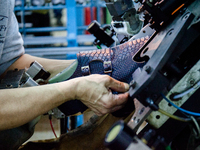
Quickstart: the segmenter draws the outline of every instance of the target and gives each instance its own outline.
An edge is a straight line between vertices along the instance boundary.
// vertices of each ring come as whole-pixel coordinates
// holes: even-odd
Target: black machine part
[[[50,75],[50,73],[43,68],[43,66],[36,61],[35,61],[31,63],[29,69],[26,71],[27,75],[28,73],[30,77],[34,79],[33,80],[41,79],[46,80]]]
[[[149,105],[146,100],[150,97],[155,103],[159,103],[160,97],[160,93],[166,94],[187,72],[199,60],[200,52],[198,46],[200,39],[200,35],[199,30],[195,27],[199,27],[199,23],[190,26],[191,22],[193,21],[194,15],[190,12],[187,9],[184,14],[177,18],[183,18],[176,23],[174,22],[167,27],[172,27],[173,31],[168,28],[168,32],[160,44],[156,49],[155,53],[152,54],[147,60],[146,66],[149,67],[144,67],[142,71],[137,71],[133,73],[134,84],[129,91],[129,92],[133,99],[135,96],[140,102],[146,106],[150,106]],[[167,142],[171,142],[188,124],[171,119],[169,119],[162,127],[156,130],[157,134],[161,135],[165,138]],[[199,96],[199,89],[191,97],[183,106],[183,108],[191,109],[194,111],[198,111],[199,106],[197,100]],[[152,47],[155,47],[155,41],[153,46],[153,40],[145,46],[148,47],[149,52]],[[150,124],[140,133],[139,137],[142,137],[145,131],[152,128]],[[182,116],[183,114],[179,112],[176,112],[175,115]],[[187,143],[187,140],[182,143]],[[165,32],[164,30],[159,32]],[[137,86],[139,87],[137,90]]]
[[[134,7],[132,0],[116,0],[118,1],[114,0],[105,0],[106,4],[106,6],[108,9],[111,15],[111,16],[116,17],[116,18],[121,16],[130,9]]]
[[[91,22],[87,29],[87,31],[94,35],[96,38],[94,42],[94,45],[96,45],[100,46],[102,44],[107,45],[105,46],[109,47],[115,42],[112,38],[112,36],[115,34],[111,31],[110,35],[107,33],[106,32],[107,29],[110,30],[110,26],[107,26],[101,27],[99,23],[95,20]]]
[[[158,98],[161,92],[164,92],[169,85],[170,83],[170,79],[164,75],[161,71],[163,67],[166,63],[170,63],[169,61],[171,56],[174,57],[173,52],[183,36],[189,25],[194,17],[191,13],[187,11],[181,17],[171,24],[171,26],[169,25],[167,29],[162,32],[166,33],[165,37],[162,41],[161,43],[157,42],[159,45],[152,56],[150,58],[146,58],[148,62],[146,64],[140,72],[136,70],[133,74],[133,78],[135,83],[134,86],[131,86],[129,93],[132,98],[137,98],[143,105],[147,106],[149,105],[145,102],[148,97],[156,101]],[[147,47],[149,51],[155,47],[155,44],[150,42]],[[148,56],[144,55],[143,58]],[[187,42],[192,42],[188,40]]]
[[[193,0],[138,0],[142,5],[142,6],[139,10],[139,11],[141,10],[145,12],[145,18],[146,22],[148,22],[152,24],[152,28],[159,30],[164,23],[169,21],[172,16],[174,16],[180,12],[180,10],[184,10],[186,8],[185,6],[189,5]]]
[[[148,108],[146,115],[142,116],[145,118],[139,120],[144,121],[149,114],[148,110],[152,111],[155,107],[154,108],[149,104],[158,104],[162,98],[161,93],[165,94],[169,92],[176,83],[199,61],[200,52],[198,46],[200,40],[199,23],[199,19],[194,12],[198,9],[198,4],[195,8],[195,2],[192,9],[186,9],[182,12],[178,14],[164,26],[162,26],[154,36],[154,37],[149,40],[146,45],[143,46],[139,52],[138,58],[133,57],[133,60],[137,59],[137,62],[141,61],[146,63],[142,70],[136,70],[133,74],[133,79],[132,84],[129,91],[129,94],[132,99],[136,98],[139,102],[143,104],[144,109]],[[163,126],[156,130],[156,135],[161,136],[160,141],[164,137],[167,144],[173,141],[173,140],[188,124],[173,119],[169,119]],[[182,107],[192,109],[194,112],[199,110],[198,100],[199,94],[199,88],[189,99]],[[137,137],[141,138],[144,136],[145,132],[152,128],[152,126],[148,124],[140,133]],[[174,115],[180,116],[184,116],[182,113],[177,111]],[[183,140],[185,146],[188,141]],[[132,130],[135,131],[135,126],[133,126]],[[139,111],[134,112],[139,114]],[[159,37],[163,37],[159,40]],[[158,143],[154,143],[152,145],[156,144]],[[200,2],[196,1],[198,3]]]
[[[111,24],[115,32],[119,42],[122,43],[126,42],[129,38],[138,33],[141,29],[143,25],[143,21],[141,21],[140,16],[137,12],[135,8],[132,0],[105,0],[106,4],[107,7],[112,17],[112,21]]]
[[[127,148],[130,144],[132,141],[133,143],[133,138],[135,135],[135,133],[121,120],[117,122],[110,128],[111,129],[107,132],[104,143],[109,149],[114,150],[123,150]]]
[[[38,83],[33,80],[25,71],[25,69],[20,69],[22,70],[14,69],[16,70],[11,70],[7,72],[5,76],[1,81],[0,85],[0,89],[7,89],[16,88],[25,87],[38,86]]]

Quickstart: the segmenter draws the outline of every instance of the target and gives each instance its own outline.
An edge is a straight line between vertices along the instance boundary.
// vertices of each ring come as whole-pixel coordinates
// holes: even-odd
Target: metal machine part
[[[23,75],[25,71],[26,70],[19,70],[15,69],[14,71],[8,71],[4,78],[2,79],[1,80],[0,89],[12,88],[16,88],[20,87],[21,80]]]
[[[178,15],[180,11],[185,11],[185,9],[188,5],[194,1],[194,0],[189,1],[189,0],[157,0],[133,0],[135,1],[129,0],[105,0],[106,4],[107,7],[112,17],[112,21],[111,24],[116,33],[117,36],[120,43],[126,42],[131,37],[139,32],[143,26],[149,23],[151,24],[151,28],[155,29],[155,30],[159,31],[164,24],[171,21],[172,19],[170,18],[176,17],[177,13]]]
[[[170,36],[173,28],[173,33],[176,28],[181,29],[181,21],[177,21],[177,25],[174,21],[171,25],[173,26],[174,25],[170,30],[170,24],[168,27],[169,27],[166,31],[164,30],[161,31],[161,34],[157,34],[151,42],[144,46],[148,47],[148,48],[145,54],[147,55],[150,50],[149,57],[150,55],[149,62],[147,58],[147,63],[143,70],[137,70],[133,73],[133,77],[134,81],[130,90],[130,95],[137,98],[142,104],[139,104],[138,111],[136,107],[136,112],[133,116],[129,123],[133,130],[137,130],[138,126],[137,125],[141,124],[148,116],[152,110],[150,109],[149,111],[149,104],[147,101],[148,98],[151,98],[155,103],[159,103],[160,101],[160,93],[165,93],[176,84],[175,80],[179,80],[183,76],[186,71],[182,72],[179,72],[179,74],[174,74],[171,71],[172,76],[169,75],[169,69],[167,72],[166,69],[162,69],[162,67],[166,67],[165,63],[170,63],[172,68],[172,64],[169,60],[164,62],[163,61],[163,60],[159,62],[159,59],[170,57],[172,62],[176,59],[173,57],[177,57],[180,59],[176,54],[182,54],[180,53],[187,49],[183,48],[180,44],[177,46],[178,44],[168,48],[169,49],[173,50],[173,47],[176,47],[176,49],[175,54],[171,51],[173,53],[167,52],[166,54],[162,56],[162,54],[164,54],[164,48],[166,51],[166,45],[170,45],[169,43],[165,43],[166,41],[170,41],[166,38],[170,33]],[[186,37],[184,36],[180,42],[185,44],[187,45],[186,47],[192,43],[196,38],[199,33],[197,33],[197,35],[193,34],[190,39],[191,40],[185,40]],[[188,12],[186,12],[186,14],[181,17],[184,25],[185,30],[192,20],[192,19],[187,23],[185,19],[189,19]],[[173,35],[174,39],[172,38],[171,37],[171,41],[180,43],[176,40],[177,36],[178,36],[178,32],[175,32],[175,35]],[[141,116],[138,112],[142,110],[142,108],[144,113],[141,120]],[[187,29],[185,33],[186,36],[188,33],[193,31]],[[154,127],[157,122],[155,119],[150,122],[154,122]],[[155,39],[161,35],[161,43],[160,40]],[[158,69],[156,75],[154,73],[156,67]],[[151,77],[149,79],[145,80],[145,77],[149,77],[147,76]],[[161,53],[157,52],[162,48]],[[154,52],[150,53],[153,48]],[[136,93],[131,93],[135,90]],[[143,83],[147,85],[142,86]],[[154,57],[157,55],[158,53],[158,57]],[[158,67],[156,64],[158,61]],[[142,80],[136,80],[140,78]],[[155,116],[154,116],[154,118],[159,118]],[[140,122],[137,121],[139,118]],[[144,47],[141,51],[145,49]],[[161,126],[161,122],[159,126],[160,127]],[[165,106],[169,104],[164,103],[166,104]],[[165,42],[163,43],[162,43],[164,40]],[[197,62],[198,58],[196,58]],[[144,72],[144,76],[142,76]],[[139,87],[137,90],[137,86]],[[182,51],[180,52],[177,51]]]
[[[51,110],[48,112],[48,114],[53,116],[58,119],[66,118],[65,117],[64,113],[62,113],[58,108],[55,108]]]
[[[130,38],[129,41],[131,41],[143,38],[144,37],[146,37],[146,35],[154,35],[156,32],[154,29],[150,28],[150,24],[148,24],[139,31],[141,32],[139,32],[135,35]]]
[[[26,72],[32,79],[33,77],[33,80],[36,80],[40,78],[41,79],[46,80],[50,75],[50,73],[45,70],[41,64],[40,64],[36,61],[35,61],[32,63],[31,64],[29,68]]]
[[[200,39],[199,20],[200,12],[199,8],[200,2],[199,0],[193,1],[175,1],[171,0],[167,1],[161,1],[139,0],[138,2],[144,4],[140,11],[145,11],[153,16],[146,18],[150,28],[155,29],[153,36],[149,40],[138,52],[132,59],[138,63],[143,62],[147,63],[143,68],[137,69],[133,74],[133,80],[130,84],[129,96],[135,101],[135,112],[127,125],[136,133],[139,127],[143,122],[144,120],[148,122],[144,129],[139,132],[137,136],[142,140],[147,131],[153,128],[155,131],[155,135],[151,137],[149,143],[145,143],[151,148],[160,150],[165,149],[170,142],[177,142],[173,140],[177,137],[179,139],[186,133],[180,134],[188,124],[177,119],[177,120],[167,117],[156,111],[162,109],[175,116],[181,117],[185,117],[186,119],[192,121],[191,117],[199,119],[192,115],[186,114],[179,110],[170,106],[167,101],[163,101],[163,95],[172,100],[177,106],[198,112],[199,108],[198,102],[200,81],[200,68],[199,60],[200,52],[198,47]],[[184,143],[185,146],[188,141],[184,138],[175,146],[180,146],[180,142]],[[162,143],[164,147],[160,148],[158,143]],[[136,149],[134,146],[129,149]],[[198,128],[198,123],[196,123],[196,127]],[[133,141],[131,144],[136,145]],[[188,133],[185,137],[189,137]]]
[[[2,79],[0,85],[0,89],[4,89],[15,88],[25,87],[38,86],[37,82],[34,81],[25,71],[25,69],[19,70],[15,69],[17,70],[14,70],[8,71],[4,78]]]
[[[113,20],[111,23],[112,26],[116,33],[119,34],[123,35],[132,36],[138,33],[141,29],[143,25],[143,22],[139,19],[139,15],[135,13],[137,12],[136,11],[133,7],[132,9],[128,10],[128,12],[127,12],[122,16],[121,17],[121,21],[120,19],[118,20]]]
[[[87,31],[88,31],[96,37],[95,41],[94,42],[93,41],[94,45],[101,47],[101,44],[103,44],[107,46],[108,47],[109,47],[115,42],[112,37],[115,34],[113,33],[115,32],[111,31],[111,27],[109,25],[102,27],[101,27],[100,23],[99,23],[95,20],[91,22],[87,29]],[[108,34],[106,30],[109,30],[110,32],[110,34]]]
[[[136,70],[133,74],[133,78],[136,83],[133,87],[132,85],[129,92],[132,98],[137,98],[143,105],[148,106],[146,99],[148,97],[156,101],[158,99],[161,92],[165,93],[166,87],[168,87],[170,83],[170,80],[166,78],[166,76],[160,71],[165,64],[169,60],[170,54],[171,56],[173,52],[178,43],[183,36],[185,31],[186,31],[193,18],[193,16],[190,12],[186,12],[182,15],[181,15],[180,19],[175,20],[164,32],[165,32],[165,37],[158,45],[152,42],[151,42],[143,49],[148,49],[149,51],[155,48],[155,46],[157,47],[155,52],[154,52],[152,56],[148,56],[140,57],[141,61],[146,61],[147,63],[146,64],[140,72]]]
[[[110,129],[107,133],[106,138],[105,136],[105,140],[104,142],[107,147],[112,150],[117,150],[115,149],[121,150],[126,149],[130,144],[133,140],[133,138],[135,135],[135,134],[126,124],[125,125],[123,121],[119,121],[115,123]]]
[[[132,143],[128,146],[126,150],[152,150],[152,149],[143,143],[139,138],[136,137],[134,138],[135,142],[130,142]]]
[[[132,0],[105,0],[106,4],[106,6],[108,9],[111,15],[112,16],[114,17],[121,16],[130,9],[134,7],[133,4]]]
[[[38,83],[35,81],[30,77],[29,76],[27,73],[24,73],[21,81],[21,86],[24,87],[38,86]]]
[[[149,115],[151,114],[152,110],[148,107],[146,107],[142,104],[136,99],[134,99],[135,111],[135,112],[131,118],[127,125],[136,133],[137,132],[139,128]]]
[[[138,33],[141,29],[143,25],[143,21],[141,21],[139,14],[137,14],[135,7],[134,9],[134,4],[132,0],[105,0],[106,4],[107,7],[112,17],[112,21],[111,24],[116,33],[117,36],[120,42],[121,43],[126,42],[129,38]]]
[[[107,133],[104,142],[107,147],[111,150],[134,150],[146,150],[157,149],[159,146],[159,150],[164,149],[167,147],[165,141],[165,139],[160,136],[156,135],[155,131],[150,129],[151,130],[148,130],[140,140],[133,131],[129,126],[128,126],[121,120],[120,120],[113,125]]]
[[[152,23],[151,24],[153,29],[154,28],[157,30],[159,30],[162,25],[166,22],[168,22],[173,15],[175,16],[180,10],[185,9],[185,5],[186,6],[192,2],[192,0],[191,1],[187,0],[138,0],[142,5],[138,11],[144,11],[145,9],[145,18],[146,22]]]
[[[40,78],[39,75],[41,75],[41,77],[41,78],[46,79],[47,76],[49,76],[49,73],[44,71],[44,70],[40,64],[36,62],[34,62],[32,66],[26,71],[25,69],[18,70],[18,69],[8,71],[4,78],[1,81],[0,87],[1,89],[10,88],[28,87],[34,86],[38,86],[38,83],[33,79],[37,79]]]
[[[137,52],[133,58],[133,60],[140,63],[145,61],[147,62],[152,56],[157,49],[162,48],[163,48],[162,46],[167,38],[170,38],[168,39],[172,41],[170,42],[176,42],[174,41],[180,39],[172,35],[173,32],[177,37],[179,35],[175,32],[179,32],[182,37],[184,35],[180,33],[184,31],[184,30],[188,30],[186,28],[188,27],[191,22],[190,21],[188,25],[185,24],[188,19],[187,18],[187,13],[185,13],[186,16],[183,15],[182,18],[181,18],[177,20],[177,19],[168,26],[156,34]],[[185,16],[185,20],[184,18]],[[151,40],[152,38],[152,42]],[[167,44],[169,44],[168,42]]]
[[[197,61],[199,62],[195,65],[193,67],[178,83],[174,86],[166,96],[168,98],[172,100],[174,104],[175,104],[180,107],[186,102],[193,93],[199,89],[200,85],[200,84],[196,84],[200,82],[200,61]],[[147,119],[149,124],[156,128],[160,128],[169,118],[168,116],[164,115],[157,111],[155,111],[150,114]],[[174,114],[177,110],[177,109],[168,104],[168,102],[164,100],[162,100],[159,104],[159,108],[160,108],[171,114]],[[174,99],[175,96],[180,95],[181,93],[181,97],[177,99]],[[186,93],[184,91],[188,90],[189,89],[193,89]]]
[[[154,74],[155,68],[158,74],[160,73],[163,79],[169,77],[170,71],[174,71],[171,75],[173,74],[175,79],[178,80],[187,72],[185,71],[181,71],[185,68],[178,69],[175,63],[176,63],[181,55],[182,53],[183,61],[187,61],[187,59],[191,59],[184,56],[190,53],[187,49],[194,41],[199,35],[198,29],[195,28],[198,26],[198,21],[199,19],[195,17],[199,14],[198,7],[199,1],[197,1],[192,5],[188,7],[192,12],[185,10],[185,12],[180,13],[177,17],[161,30],[143,46],[133,59],[138,62],[146,61],[147,63],[145,67],[141,70],[136,70],[133,74],[134,81],[134,85],[130,91],[131,96],[133,94],[132,91],[136,90],[137,92],[141,92],[137,87],[141,87],[142,82],[148,85],[149,81],[155,78],[159,80]],[[143,80],[148,76],[150,80]],[[197,50],[193,50],[194,53],[198,53]],[[195,61],[199,60],[195,56]],[[140,78],[142,80],[135,81]],[[142,103],[145,104],[145,99]],[[154,88],[159,89],[158,86]],[[194,21],[197,24],[193,24]],[[166,80],[162,80],[162,83],[164,81]],[[189,68],[186,69],[189,70]],[[147,95],[144,96],[147,97]],[[166,87],[168,86],[163,86]]]

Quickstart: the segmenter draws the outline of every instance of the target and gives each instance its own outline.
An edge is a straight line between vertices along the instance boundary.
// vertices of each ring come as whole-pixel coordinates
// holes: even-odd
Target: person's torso
[[[14,5],[15,1],[13,0],[0,0],[0,70],[0,74],[4,72],[5,70],[5,68],[9,67],[10,64],[6,65],[7,63],[7,62],[11,61],[15,58],[23,54],[24,53],[23,42],[21,35],[18,31],[19,31],[18,27],[18,23],[15,16],[13,11],[14,9]],[[3,66],[2,68],[1,66],[2,64]]]

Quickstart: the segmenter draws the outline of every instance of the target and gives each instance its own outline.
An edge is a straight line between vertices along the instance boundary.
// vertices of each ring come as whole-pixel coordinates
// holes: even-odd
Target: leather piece
[[[107,61],[111,61],[112,65],[112,72],[107,75],[109,75],[114,78],[118,80],[123,82],[130,83],[132,80],[132,75],[135,70],[139,67],[143,67],[145,63],[137,63],[132,60],[132,58],[137,51],[147,42],[150,37],[146,36],[139,39],[138,39],[124,43],[115,47],[98,50],[80,52],[77,54],[78,64],[77,68],[74,73],[69,79],[79,77],[83,75],[81,68],[85,66],[89,66],[89,70],[90,74],[105,74],[104,71],[104,66],[103,62]],[[69,115],[75,114],[79,112],[83,113],[87,108],[82,102],[77,100],[72,100],[74,101],[69,101],[59,106],[59,108],[64,114],[68,116]]]

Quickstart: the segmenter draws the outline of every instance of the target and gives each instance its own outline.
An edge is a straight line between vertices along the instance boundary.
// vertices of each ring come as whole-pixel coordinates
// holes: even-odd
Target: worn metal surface
[[[162,41],[154,53],[150,58],[147,56],[149,60],[146,65],[146,67],[144,66],[142,70],[140,71],[138,75],[137,69],[133,74],[133,78],[136,82],[135,86],[133,87],[131,86],[129,91],[130,97],[134,98],[137,97],[141,97],[138,100],[145,105],[146,98],[151,97],[153,97],[153,100],[158,98],[158,96],[165,88],[169,83],[168,79],[163,76],[160,72],[160,71],[165,64],[168,60],[172,54],[181,38],[184,34],[184,32],[187,28],[189,24],[192,20],[192,16],[191,13],[187,12],[178,19],[170,26],[165,30],[166,34],[165,38]],[[148,46],[149,50],[153,47],[155,47],[155,44],[151,43]],[[142,57],[141,60],[145,60],[147,58]],[[144,69],[149,66],[148,70]]]
[[[138,129],[146,119],[152,111],[149,107],[146,107],[142,104],[136,99],[134,99],[135,111],[135,112],[131,118],[127,125],[136,132],[137,132]]]
[[[200,61],[198,61],[198,63],[180,80],[170,91],[167,95],[166,97],[169,99],[170,95],[177,93],[181,93],[185,91],[194,86],[194,90],[189,93],[185,95],[180,99],[174,100],[173,103],[180,107],[186,102],[189,98],[199,87],[198,84],[196,87],[195,85],[199,80],[200,82]],[[158,128],[162,126],[162,125],[170,118],[164,115],[159,112],[155,111],[156,112],[152,112],[148,117],[148,123],[150,123],[153,127]],[[160,108],[171,114],[175,113],[177,109],[170,105],[169,105],[167,101],[163,100],[159,103],[159,108]]]

